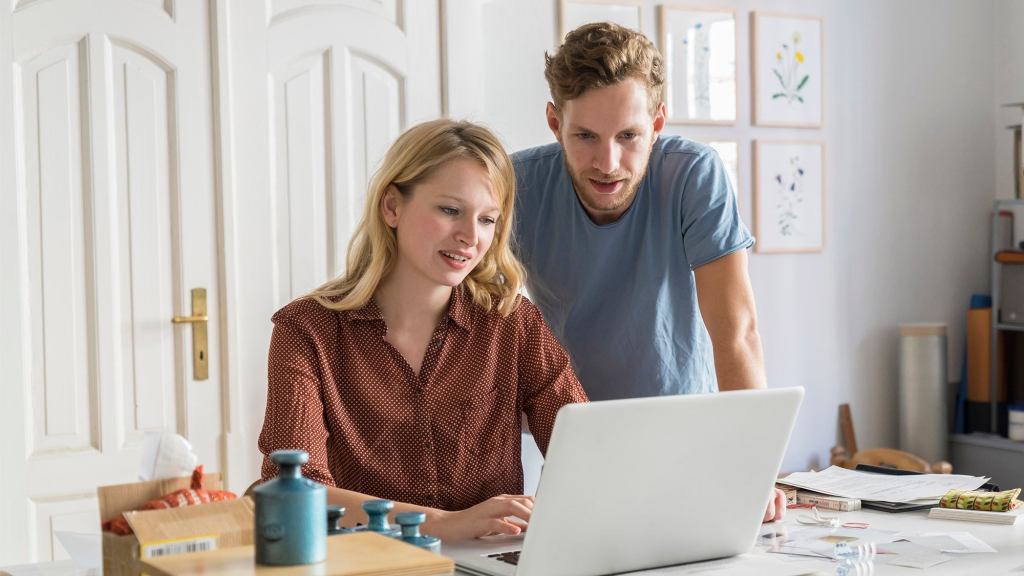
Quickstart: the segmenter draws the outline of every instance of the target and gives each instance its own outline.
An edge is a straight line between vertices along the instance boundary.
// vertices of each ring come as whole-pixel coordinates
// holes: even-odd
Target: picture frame
[[[735,125],[737,120],[738,84],[737,66],[738,42],[736,27],[736,11],[732,9],[710,8],[673,4],[658,5],[658,21],[660,49],[665,63],[665,77],[664,98],[668,122],[679,124],[718,125]]]
[[[563,42],[564,36],[569,32],[586,23],[608,21],[642,32],[643,16],[643,0],[559,0],[557,35],[555,46],[560,46]]]
[[[751,12],[751,68],[753,124],[759,126],[808,128],[820,128],[823,123],[824,95],[824,62],[823,21],[822,17],[764,12]]]
[[[825,149],[823,141],[793,140],[755,140],[754,145],[754,195],[753,226],[756,239],[755,253],[802,253],[823,252],[825,245],[826,224],[825,219]]]

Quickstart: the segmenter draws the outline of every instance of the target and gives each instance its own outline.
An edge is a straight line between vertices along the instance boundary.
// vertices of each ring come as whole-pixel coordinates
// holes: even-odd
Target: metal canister
[[[294,565],[318,563],[326,560],[326,545],[327,527],[324,521],[326,514],[326,487],[302,476],[300,467],[310,459],[305,451],[297,450],[280,450],[272,453],[270,458],[279,467],[279,476],[253,489],[255,508],[255,537],[256,563],[267,565]]]

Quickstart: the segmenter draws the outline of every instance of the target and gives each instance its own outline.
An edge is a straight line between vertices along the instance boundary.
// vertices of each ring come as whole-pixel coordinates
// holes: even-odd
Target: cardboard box
[[[218,549],[253,544],[254,511],[252,502],[249,498],[162,510],[134,511],[150,501],[176,490],[190,487],[190,477],[177,478],[102,487],[97,488],[101,520],[106,521],[122,513],[136,534],[121,536],[106,532],[102,533],[103,573],[107,576],[138,576],[144,571],[140,559],[149,556],[162,556],[195,551]],[[202,485],[209,489],[223,489],[220,474],[206,474]]]

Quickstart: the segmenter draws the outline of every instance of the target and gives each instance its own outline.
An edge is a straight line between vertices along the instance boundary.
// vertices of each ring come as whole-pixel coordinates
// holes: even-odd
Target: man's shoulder
[[[562,150],[561,146],[557,141],[549,144],[533,147],[518,151],[512,154],[512,160],[517,170],[540,166],[548,163],[559,167],[562,164],[558,160],[562,154]]]
[[[683,160],[688,159],[692,161],[710,154],[714,154],[714,150],[708,145],[681,137],[672,135],[674,136],[660,136],[653,147],[653,153],[656,155],[666,159]]]

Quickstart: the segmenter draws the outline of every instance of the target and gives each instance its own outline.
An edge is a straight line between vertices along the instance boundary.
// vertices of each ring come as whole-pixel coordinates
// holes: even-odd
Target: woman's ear
[[[383,219],[390,228],[397,228],[402,204],[402,199],[401,194],[395,185],[391,183],[386,190],[382,198],[380,207]]]

